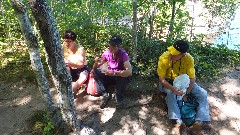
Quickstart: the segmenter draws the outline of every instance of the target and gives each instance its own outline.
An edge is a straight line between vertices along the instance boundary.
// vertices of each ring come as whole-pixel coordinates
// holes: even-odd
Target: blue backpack
[[[195,96],[194,96],[191,94],[189,94],[187,100],[188,101],[183,101],[182,99],[182,106],[180,108],[180,112],[182,121],[186,124],[185,125],[189,127],[190,126],[194,124],[195,122],[195,120],[197,108],[199,105],[199,104],[196,100]]]

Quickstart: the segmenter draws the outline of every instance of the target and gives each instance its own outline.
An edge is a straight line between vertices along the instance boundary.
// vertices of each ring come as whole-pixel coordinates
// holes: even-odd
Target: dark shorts
[[[85,72],[89,73],[90,70],[88,66],[86,65],[85,64],[83,68],[72,69],[70,66],[70,71],[72,78],[72,82],[76,82],[78,79],[81,72]]]

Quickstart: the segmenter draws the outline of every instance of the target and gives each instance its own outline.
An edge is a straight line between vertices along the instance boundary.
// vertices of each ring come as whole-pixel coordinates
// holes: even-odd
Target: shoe
[[[193,124],[193,125],[191,129],[192,134],[201,135],[202,127],[202,123],[197,121]]]
[[[180,135],[187,135],[187,129],[185,125],[186,124],[181,124],[179,128],[179,131]]]
[[[182,124],[176,123],[178,124],[175,124],[172,130],[172,134],[178,134],[183,135],[187,135],[187,129],[185,125],[186,124]]]
[[[111,96],[108,96],[108,93],[103,93],[103,98],[100,104],[100,108],[103,109],[104,109],[110,100],[111,98]]]

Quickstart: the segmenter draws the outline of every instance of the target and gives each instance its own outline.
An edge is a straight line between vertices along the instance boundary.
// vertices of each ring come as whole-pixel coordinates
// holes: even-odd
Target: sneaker
[[[110,100],[111,98],[111,96],[108,96],[108,93],[103,93],[103,98],[100,104],[100,108],[103,109],[104,109]]]

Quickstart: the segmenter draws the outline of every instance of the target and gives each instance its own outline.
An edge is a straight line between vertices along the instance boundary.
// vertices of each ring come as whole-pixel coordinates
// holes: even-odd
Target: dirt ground
[[[99,105],[102,97],[96,97],[88,95],[84,92],[80,92],[75,101],[75,105],[77,113],[77,117],[83,121],[85,126],[91,128],[98,135],[166,135],[173,134],[171,135],[179,134],[177,130],[174,128],[174,124],[168,120],[164,95],[157,92],[157,82],[150,82],[147,80],[138,79],[136,80],[131,80],[131,82],[126,93],[125,103],[128,103],[123,108],[115,110],[115,101],[112,99],[104,109],[100,109]],[[23,135],[30,134],[27,130],[27,121],[36,110],[45,110],[46,105],[40,92],[35,84],[26,80],[20,80],[16,82],[0,81],[0,135]],[[203,134],[230,135],[240,135],[240,71],[236,69],[231,69],[233,70],[226,71],[221,79],[216,80],[212,83],[204,82],[206,83],[199,83],[202,87],[208,91],[208,99],[211,111],[211,132],[202,131]]]

